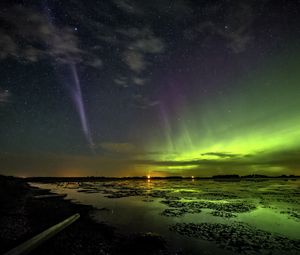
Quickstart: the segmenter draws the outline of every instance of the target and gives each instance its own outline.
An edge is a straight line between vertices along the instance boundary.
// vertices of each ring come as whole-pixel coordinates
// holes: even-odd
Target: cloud
[[[124,60],[131,70],[138,73],[145,69],[146,65],[146,62],[144,58],[143,54],[137,51],[132,50],[128,50],[124,52]]]
[[[128,43],[127,48],[131,50],[152,54],[165,52],[164,51],[165,49],[165,45],[162,39],[154,35],[153,31],[149,28],[148,27],[140,28],[132,27],[128,29],[117,29],[116,32],[127,39]]]
[[[81,63],[81,64],[98,68],[102,66],[102,61],[94,55],[89,53],[88,49],[81,49],[79,46],[80,42],[74,30],[67,26],[64,26],[59,28],[53,25],[47,18],[47,17],[32,9],[20,7],[13,7],[2,13],[0,18],[7,28],[0,31],[1,36],[0,43],[0,57],[3,59],[10,57],[17,58],[29,62],[36,62],[44,59],[49,58],[58,63],[64,64],[69,63]]]
[[[173,1],[161,0],[144,1],[134,0],[114,0],[115,5],[121,10],[126,13],[130,15],[143,16],[149,16],[153,17],[153,13],[167,18],[178,19],[184,17],[188,17],[193,11],[190,6],[189,1],[185,0],[171,0]]]
[[[254,11],[254,7],[259,8],[263,6],[266,1],[261,1],[258,6],[254,6],[254,3],[250,1],[240,1],[235,4],[225,3],[222,5],[218,5],[217,10],[214,10],[214,17],[218,11],[223,13],[221,14],[225,16],[222,22],[217,22],[213,20],[208,20],[201,23],[194,29],[189,28],[185,30],[184,34],[187,39],[193,40],[195,37],[195,33],[199,33],[203,36],[204,34],[206,38],[210,36],[215,35],[221,37],[225,41],[226,47],[230,49],[233,53],[240,53],[246,50],[249,45],[254,37],[254,36],[251,30],[252,25],[255,20],[256,16]],[[206,35],[210,33],[209,36]],[[224,13],[224,9],[226,10]]]
[[[0,88],[0,104],[5,104],[9,102],[10,100],[11,93],[7,90],[4,90]]]
[[[2,31],[0,31],[0,59],[4,59],[11,56],[14,57],[18,56],[17,55],[17,46],[16,44],[10,36],[6,34]]]
[[[156,100],[151,100],[147,97],[140,94],[136,94],[138,95],[134,95],[133,98],[134,106],[137,108],[144,109],[148,109],[156,106],[159,105],[160,102]]]
[[[93,58],[95,59],[91,59],[86,61],[86,65],[96,68],[101,68],[103,64],[102,60],[98,58]]]
[[[144,85],[147,81],[147,79],[145,79],[138,77],[133,77],[133,79],[132,79],[134,84],[139,85]]]
[[[121,87],[125,88],[129,87],[129,79],[127,77],[123,76],[119,76],[119,77],[113,79],[114,83],[120,86]],[[140,86],[144,85],[148,80],[148,79],[140,77],[135,77],[135,76],[131,79],[132,81],[132,83]]]
[[[137,5],[134,1],[126,0],[115,0],[113,1],[117,7],[126,12],[129,14],[142,15],[144,14],[143,10],[139,7]]]
[[[244,26],[242,26],[239,28],[235,30],[228,25],[223,25],[221,26],[216,24],[212,22],[205,22],[201,24],[200,24],[196,30],[201,33],[211,32],[209,33],[214,34],[215,34],[222,37],[225,41],[226,42],[226,46],[230,49],[235,53],[239,53],[244,51],[250,42],[252,38],[246,31],[248,27]]]
[[[156,35],[151,27],[151,21],[141,25],[140,27],[130,26],[125,28],[121,25],[114,25],[102,22],[97,16],[85,16],[86,11],[84,4],[78,3],[82,11],[78,12],[69,11],[66,13],[74,15],[73,19],[77,21],[80,25],[78,31],[68,24],[61,23],[57,25],[46,15],[35,9],[19,6],[9,6],[6,11],[0,14],[0,21],[5,24],[0,30],[0,60],[12,58],[23,63],[35,63],[45,60],[64,65],[72,63],[99,69],[105,64],[102,60],[106,56],[103,52],[107,50],[114,50],[114,65],[122,65],[122,74],[127,72],[126,76],[117,76],[112,78],[112,82],[119,86],[126,88],[132,85],[145,85],[149,79],[146,73],[147,69],[151,67],[151,57],[162,53],[167,49],[164,40]],[[117,3],[119,8],[129,14],[133,12],[142,14],[143,7],[136,2],[126,1],[114,1],[113,5]],[[136,108],[145,109],[157,105],[157,101],[142,96],[134,96],[132,102]],[[96,7],[95,13],[108,14],[104,17],[111,20],[117,20],[116,16]],[[83,32],[88,33],[91,39],[88,43],[83,36]]]
[[[248,1],[241,1],[237,3],[239,4],[229,6],[227,14],[225,18],[224,30],[219,30],[219,34],[223,36],[227,39],[228,43],[227,42],[227,47],[231,49],[235,53],[239,53],[245,50],[251,41],[253,37],[250,28],[256,17],[253,8],[253,2]],[[263,4],[263,1],[260,3]]]
[[[200,155],[203,156],[215,156],[221,158],[234,158],[241,157],[244,155],[238,154],[229,153],[223,152],[207,152]]]
[[[58,27],[47,16],[37,10],[20,6],[12,6],[7,8],[6,12],[1,13],[0,17],[0,21],[5,24],[0,30],[0,59],[14,58],[18,61],[25,63],[35,63],[44,60],[50,60],[55,63],[64,64],[74,63],[99,69],[105,64],[102,60],[103,50],[113,45],[116,49],[115,62],[120,61],[120,63],[133,72],[132,76],[128,72],[126,79],[113,78],[113,82],[119,86],[128,87],[131,80],[132,84],[140,85],[144,85],[148,79],[143,72],[147,70],[151,65],[151,61],[147,58],[154,55],[163,53],[166,48],[163,38],[157,37],[148,24],[140,27],[130,27],[125,29],[121,26],[113,26],[110,24],[105,24],[95,17],[84,15],[85,11],[85,6],[81,5],[82,12],[70,12],[78,22],[82,24],[78,31],[69,25],[61,23]],[[125,1],[114,1],[119,7],[131,12],[131,9],[138,10],[143,10],[137,2]],[[108,13],[96,7],[95,12],[103,15],[107,14],[106,18],[115,19],[116,16]],[[92,39],[88,43],[82,36],[81,31],[89,32]]]
[[[117,78],[114,78],[114,83],[120,86],[125,88],[128,87],[128,83],[127,85],[128,80],[127,77],[121,76]]]
[[[136,41],[131,45],[130,44],[130,48],[142,51],[146,53],[160,53],[164,51],[164,44],[161,39],[158,38],[153,36],[154,35],[149,35],[148,38],[139,39]]]
[[[109,44],[116,44],[118,43],[116,35],[104,34],[106,35],[97,35],[97,38],[102,41]],[[94,49],[101,48],[100,46],[95,46]]]
[[[126,38],[128,42],[128,44],[124,53],[124,58],[125,62],[129,67],[133,71],[137,73],[143,71],[146,67],[148,63],[145,59],[147,55],[158,54],[164,52],[165,46],[162,40],[154,35],[152,31],[148,28],[139,29],[134,27],[126,30],[122,29],[117,30],[118,33]]]

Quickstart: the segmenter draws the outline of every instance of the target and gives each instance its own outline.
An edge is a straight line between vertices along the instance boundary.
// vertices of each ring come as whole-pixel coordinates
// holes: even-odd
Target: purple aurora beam
[[[74,82],[74,86],[68,86],[73,101],[75,105],[77,111],[79,115],[82,128],[84,134],[91,149],[93,149],[94,145],[89,126],[87,119],[84,105],[82,95],[80,81],[78,75],[77,69],[75,64],[70,64]]]

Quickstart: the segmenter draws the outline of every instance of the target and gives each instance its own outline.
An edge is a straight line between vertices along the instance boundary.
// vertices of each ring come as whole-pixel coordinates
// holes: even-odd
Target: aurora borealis
[[[184,117],[179,121],[175,119],[175,129],[173,124],[168,123],[165,135],[165,145],[159,158],[163,161],[170,161],[170,169],[181,171],[182,168],[207,168],[211,171],[221,169],[220,173],[224,175],[224,168],[231,172],[240,173],[240,168],[252,173],[263,172],[267,174],[276,174],[293,169],[297,172],[299,162],[297,158],[299,154],[300,131],[299,112],[300,106],[298,98],[300,93],[300,89],[297,85],[300,79],[297,70],[299,66],[299,55],[284,58],[272,59],[276,62],[270,68],[256,71],[251,78],[246,80],[242,78],[235,83],[236,89],[226,96],[222,95],[215,98],[213,102],[197,103],[192,104],[192,110],[181,107],[179,115]],[[179,162],[177,168],[175,162]],[[161,164],[164,168],[167,164]],[[233,168],[238,168],[235,172]],[[192,174],[197,173],[192,170]]]
[[[0,97],[0,155],[1,173],[22,176],[78,176],[97,175],[102,176],[159,175],[210,176],[218,174],[265,174],[269,175],[300,174],[300,46],[299,2],[295,1],[209,1],[201,3],[197,1],[156,1],[146,2],[130,0],[122,1],[91,1],[87,3],[54,0],[37,3],[33,1],[12,1],[0,4],[0,62],[1,68]]]

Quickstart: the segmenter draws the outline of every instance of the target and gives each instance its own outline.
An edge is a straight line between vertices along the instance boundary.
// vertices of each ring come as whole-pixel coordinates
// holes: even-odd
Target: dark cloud
[[[77,63],[98,68],[101,67],[102,63],[101,59],[90,53],[88,49],[83,49],[79,47],[80,41],[73,28],[65,26],[59,28],[52,24],[46,16],[32,9],[21,7],[11,7],[0,15],[1,22],[6,25],[0,31],[0,46],[0,57],[3,59],[11,57],[30,62],[36,62],[47,58],[61,64],[72,63]]]
[[[0,104],[5,104],[9,102],[10,101],[11,93],[10,94],[9,90],[5,90],[0,88]]]
[[[74,16],[85,28],[89,32],[91,40],[87,43],[78,30],[74,30],[74,26],[66,25],[63,22],[58,25],[54,24],[51,14],[43,13],[34,9],[18,6],[8,8],[0,15],[0,21],[5,24],[0,31],[0,59],[4,60],[10,58],[23,62],[34,63],[43,60],[49,60],[59,64],[66,64],[73,63],[96,68],[100,68],[106,64],[107,54],[102,52],[110,51],[112,45],[118,50],[113,53],[115,62],[123,66],[125,75],[117,75],[112,80],[116,85],[126,88],[133,85],[145,85],[149,78],[146,73],[147,69],[151,67],[151,63],[147,58],[164,52],[166,48],[164,40],[156,35],[152,30],[150,24],[147,23],[140,27],[130,27],[115,26],[101,22],[96,16],[87,16],[82,12],[75,12]],[[144,96],[140,97],[134,97],[133,101],[141,109],[145,109],[156,104]],[[95,8],[95,14],[101,14],[101,18],[106,13],[109,20],[114,20],[114,16],[102,10]],[[78,3],[83,12],[86,7]],[[124,9],[127,2],[120,2]],[[71,9],[68,13],[72,13]]]
[[[121,9],[123,11],[127,12],[128,14],[143,15],[144,13],[144,12],[138,5],[135,1],[127,0],[113,0],[113,1],[117,7]]]
[[[127,77],[121,76],[119,77],[114,79],[114,83],[120,86],[125,88],[128,87],[128,81]]]
[[[284,166],[288,168],[299,168],[300,162],[300,148],[295,148],[291,149],[284,149],[276,151],[264,152],[261,153],[256,155],[256,159],[263,164],[273,166]]]
[[[177,19],[191,15],[193,11],[191,6],[190,1],[178,0],[169,1],[163,0],[164,1],[158,0],[149,1],[127,0],[114,0],[115,5],[121,10],[131,15],[142,16],[152,16],[153,14],[170,18]]]
[[[214,13],[213,17],[219,13],[224,17],[221,21],[217,21],[212,19],[208,19],[202,22],[194,28],[188,28],[184,31],[184,35],[187,39],[192,40],[196,39],[200,32],[201,38],[208,38],[212,36],[220,37],[224,40],[226,47],[230,49],[233,53],[240,53],[246,50],[251,43],[254,39],[253,24],[258,15],[257,10],[261,10],[267,1],[262,1],[258,2],[254,1],[244,1],[234,2],[234,4],[229,1],[225,2],[226,3],[216,5],[209,11]],[[224,13],[224,9],[226,10]]]
[[[138,29],[138,28],[133,27],[128,29],[118,29],[117,32],[122,38],[119,39],[124,43],[124,38],[127,43],[124,48],[125,48],[123,53],[124,57],[124,61],[133,72],[139,73],[147,67],[148,63],[146,59],[147,55],[158,54],[164,52],[165,48],[165,44],[161,38],[155,36],[151,29],[147,28]]]
[[[138,94],[133,96],[133,102],[135,107],[141,109],[148,109],[159,105],[159,101],[157,100],[152,100],[147,97],[140,94]]]
[[[144,70],[146,67],[147,62],[146,61],[144,58],[143,54],[137,51],[133,50],[126,50],[124,53],[124,62],[128,65],[131,70],[138,73]]]
[[[8,57],[17,57],[18,52],[17,51],[18,46],[17,45],[11,37],[0,30],[0,59],[4,59]]]
[[[215,156],[221,158],[234,158],[244,156],[240,154],[227,153],[225,152],[209,152],[201,154],[201,156]]]
[[[245,50],[248,45],[249,44],[252,37],[251,36],[247,31],[248,26],[242,26],[236,29],[233,28],[229,25],[225,24],[219,25],[212,22],[205,22],[200,25],[197,29],[198,32],[203,33],[209,33],[209,32],[213,35],[221,36],[225,41],[227,47],[233,51],[235,53],[239,53]]]
[[[143,78],[137,77],[133,77],[133,79],[132,79],[134,84],[139,85],[144,85],[147,81],[148,80]]]
[[[133,49],[141,51],[147,53],[159,53],[163,52],[164,48],[164,45],[161,39],[157,38],[150,34],[150,35],[147,36],[147,38],[143,38],[136,40],[133,44],[128,47],[131,49]]]

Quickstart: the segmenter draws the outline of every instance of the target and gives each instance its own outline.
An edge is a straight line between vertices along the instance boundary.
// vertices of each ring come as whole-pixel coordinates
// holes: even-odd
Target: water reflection
[[[117,227],[119,231],[124,233],[133,232],[153,232],[162,235],[167,241],[170,248],[174,251],[182,250],[185,254],[204,254],[215,254],[221,252],[225,254],[232,254],[242,247],[252,251],[256,240],[268,243],[268,250],[280,252],[277,244],[281,242],[282,249],[295,250],[296,254],[300,251],[292,241],[300,242],[300,181],[290,181],[272,180],[265,182],[242,181],[238,182],[220,182],[197,180],[192,176],[190,180],[152,180],[149,175],[147,180],[117,181],[76,183],[33,184],[43,188],[49,188],[56,193],[68,193],[68,198],[81,203],[92,205],[99,209],[92,212],[91,216],[95,221],[106,222]],[[225,247],[219,233],[223,232],[231,228],[232,233],[227,236],[226,240],[229,244]],[[248,233],[257,239],[252,240]],[[253,250],[253,252],[260,252],[260,250]]]

